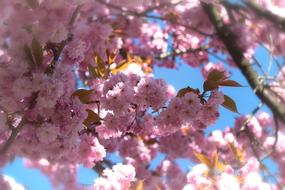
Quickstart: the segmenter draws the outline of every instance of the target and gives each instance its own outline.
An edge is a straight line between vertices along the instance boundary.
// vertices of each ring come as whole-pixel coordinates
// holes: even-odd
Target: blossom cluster
[[[223,94],[219,92],[212,92],[207,103],[201,103],[201,99],[197,93],[191,92],[187,93],[182,97],[174,97],[166,104],[169,97],[167,94],[168,88],[165,82],[160,79],[154,79],[147,77],[140,77],[134,74],[126,75],[122,73],[118,73],[117,75],[111,76],[108,80],[103,83],[102,80],[98,80],[93,83],[94,89],[94,95],[92,92],[90,100],[100,104],[100,110],[104,111],[105,116],[98,115],[103,118],[101,124],[101,125],[95,127],[100,137],[107,138],[120,136],[127,133],[132,133],[142,135],[152,135],[159,136],[173,133],[180,129],[183,124],[192,124],[194,128],[204,129],[209,125],[215,122],[218,117],[219,117],[218,106],[223,103]],[[149,110],[153,110],[156,114],[149,113]]]
[[[0,164],[1,168],[18,156],[25,158],[27,166],[37,168],[48,176],[55,188],[62,189],[83,189],[77,182],[76,175],[80,164],[97,171],[100,176],[91,186],[92,189],[128,189],[134,186],[136,181],[143,180],[144,189],[242,189],[246,190],[259,189],[278,189],[285,184],[285,145],[284,125],[265,113],[237,117],[234,127],[210,132],[209,136],[205,136],[205,129],[216,122],[220,115],[218,106],[223,105],[236,112],[235,103],[220,91],[219,86],[237,86],[235,81],[227,80],[231,74],[223,62],[234,68],[234,64],[223,44],[219,39],[203,8],[202,3],[214,3],[219,12],[223,22],[229,25],[237,40],[237,44],[244,52],[244,56],[249,60],[254,60],[254,51],[260,42],[275,56],[285,54],[284,34],[275,27],[267,27],[275,23],[264,19],[259,19],[255,13],[249,12],[245,18],[239,11],[228,13],[229,8],[215,0],[211,1],[186,0],[180,1],[166,0],[146,1],[108,0],[56,0],[0,0]],[[192,67],[200,67],[205,81],[202,91],[188,87],[183,89],[176,94],[171,86],[162,79],[155,79],[150,71],[156,66],[175,68],[180,60]],[[278,181],[274,184],[264,181],[259,172],[263,167],[261,158],[270,158],[279,168]],[[268,84],[274,97],[279,100],[281,105],[285,103],[284,67],[274,81]],[[281,1],[256,0],[257,5],[261,5],[278,16],[283,16],[285,4]],[[8,177],[0,175],[0,189],[24,189]],[[202,163],[195,166],[186,174],[175,161],[180,158]],[[117,153],[125,164],[115,164],[108,160],[107,153]],[[218,71],[228,83],[219,79],[213,81],[209,79],[212,71]],[[153,170],[152,161],[162,155],[166,156]],[[214,55],[224,55],[217,63],[209,59]],[[77,89],[77,82],[82,82],[85,89]],[[216,161],[213,167],[212,156]]]
[[[114,189],[127,189],[131,187],[131,182],[135,180],[135,177],[136,173],[134,168],[132,165],[128,165],[118,164],[112,167],[112,169],[105,169],[103,172],[103,177],[101,177],[95,180],[93,188],[96,190],[103,189],[109,190]]]
[[[259,172],[259,162],[254,158],[250,158],[246,164],[239,169],[237,174],[231,166],[226,165],[224,171],[217,175],[217,174],[213,177],[209,176],[207,166],[204,164],[199,164],[193,167],[193,168],[187,175],[187,179],[188,185],[184,186],[183,190],[192,190],[202,188],[225,190],[229,189],[236,190],[241,190],[262,189],[266,190],[275,189],[277,188],[275,187],[263,182],[261,177],[258,172]]]

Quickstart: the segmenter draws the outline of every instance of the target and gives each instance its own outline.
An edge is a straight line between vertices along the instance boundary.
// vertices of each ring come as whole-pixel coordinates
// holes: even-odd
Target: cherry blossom
[[[128,1],[124,0],[57,0],[1,0],[0,8],[0,167],[3,168],[17,157],[23,158],[27,167],[36,168],[48,177],[55,189],[89,189],[107,190],[144,189],[182,189],[186,190],[203,189],[239,190],[272,189],[281,190],[285,183],[285,122],[283,105],[285,101],[285,70],[283,56],[285,51],[284,40],[284,1],[278,0],[267,1],[263,0],[235,2],[228,1],[170,0],[145,1],[141,0]],[[158,67],[177,69],[181,63],[202,73],[203,85],[194,89],[195,81],[190,81],[184,88],[176,89],[163,78],[156,78],[154,70]],[[226,87],[250,87],[262,103],[250,113],[239,112],[238,106],[243,100],[236,100],[227,95]],[[80,165],[95,171],[99,176],[88,186],[80,185],[76,178]],[[222,115],[221,106],[237,114],[234,123],[209,131]],[[25,187],[20,185],[1,171],[0,178],[0,189],[16,189],[21,190]],[[250,85],[247,86],[232,79],[232,71],[240,71]],[[266,51],[269,58],[268,64],[260,63],[256,53],[261,49]],[[178,163],[181,158],[190,162],[192,166],[185,171]],[[266,161],[272,161],[277,167],[276,172],[266,165]],[[117,155],[121,163],[110,160],[109,155]],[[153,166],[155,160],[160,156],[161,160]],[[262,105],[267,106],[271,113],[266,110]]]

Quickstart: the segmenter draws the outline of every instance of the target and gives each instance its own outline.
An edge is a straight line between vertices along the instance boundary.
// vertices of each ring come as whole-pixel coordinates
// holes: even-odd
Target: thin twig
[[[285,18],[279,16],[275,14],[268,10],[266,10],[261,7],[253,1],[245,1],[243,0],[243,3],[251,10],[257,15],[260,17],[264,18],[273,23],[274,23],[276,28],[281,30],[285,30]]]
[[[160,59],[164,59],[168,57],[177,56],[183,55],[189,53],[193,53],[202,51],[206,51],[207,49],[207,47],[205,47],[201,46],[201,47],[195,49],[191,48],[190,48],[184,51],[176,50],[175,50],[172,52],[167,52],[155,58],[162,60]]]
[[[0,155],[1,155],[5,154],[16,138],[18,134],[22,129],[24,125],[25,125],[27,121],[25,117],[24,116],[20,122],[17,127],[11,129],[11,133],[9,137],[4,143],[0,149]]]
[[[127,9],[120,6],[115,5],[107,2],[103,0],[95,0],[98,2],[108,7],[119,11],[122,12],[122,15],[130,15],[134,16],[147,18],[151,19],[155,19],[165,21],[171,22],[169,23],[173,24],[178,25],[197,33],[206,37],[210,37],[214,34],[208,34],[201,31],[197,30],[197,27],[190,26],[186,24],[178,22],[179,21],[172,21],[174,20],[166,17],[153,15],[146,14],[149,12],[138,12],[130,10]]]
[[[272,149],[274,152],[276,150],[276,146],[278,141],[279,125],[279,122],[278,122],[276,117],[274,117],[275,128],[275,132],[274,135],[275,139]]]

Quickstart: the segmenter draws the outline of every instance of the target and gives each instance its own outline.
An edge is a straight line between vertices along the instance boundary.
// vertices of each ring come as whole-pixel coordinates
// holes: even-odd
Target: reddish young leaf
[[[197,91],[194,89],[190,87],[185,87],[187,88],[183,88],[179,90],[176,96],[177,97],[184,97],[185,95],[186,94],[190,92],[192,92],[196,93]]]
[[[161,190],[159,186],[157,184],[156,186],[156,190]]]
[[[208,80],[208,79],[204,82],[203,87],[204,91],[208,91],[215,90],[218,88],[219,84],[218,82],[213,80]]]
[[[36,66],[36,64],[35,64],[31,50],[27,45],[25,45],[23,51],[24,49],[24,52],[26,56],[28,63],[31,69],[34,69]]]
[[[136,190],[143,190],[144,182],[143,180],[139,180],[135,189]]]
[[[239,149],[239,148],[234,145],[234,143],[228,141],[228,144],[231,150],[235,157],[241,165],[242,164],[246,161],[245,160],[243,151]]]
[[[29,6],[33,8],[38,6],[39,4],[37,0],[26,0],[26,1]]]
[[[117,56],[118,51],[116,49],[114,52],[110,52],[107,48],[106,53],[108,61],[109,66],[110,65],[114,63]]]
[[[72,95],[73,96],[77,96],[80,100],[82,103],[88,103],[90,101],[90,97],[93,91],[94,90],[79,89],[75,91]]]
[[[105,67],[105,63],[103,59],[96,53],[94,51],[94,60],[96,64],[97,75],[98,73],[100,77],[104,77],[105,75],[106,68]]]
[[[212,166],[210,159],[206,156],[200,153],[194,152],[194,156],[202,163],[204,164],[210,169]]]
[[[93,124],[99,124],[101,120],[101,119],[98,114],[89,109],[86,109],[87,113],[88,111],[88,115],[87,117],[84,121],[83,123],[87,128],[91,126]]]
[[[241,87],[241,85],[237,82],[233,80],[226,80],[219,82],[219,85],[222,86],[226,86],[237,87]]]
[[[225,170],[226,166],[225,164],[219,161],[218,153],[217,149],[214,153],[212,162],[213,168],[214,169],[218,171],[219,172],[223,172]]]
[[[232,100],[229,96],[225,95],[224,96],[224,101],[222,105],[224,107],[227,109],[228,109],[233,112],[238,113],[239,113],[237,109],[236,104],[233,99]]]
[[[125,70],[129,65],[131,63],[126,60],[124,60],[120,62],[116,67],[116,68],[111,70],[111,73],[114,74],[118,73],[119,72]]]
[[[212,81],[218,81],[222,79],[226,78],[225,73],[223,71],[215,70],[215,69],[211,71],[208,75],[207,80]]]
[[[42,64],[43,60],[43,50],[41,45],[35,38],[32,40],[32,44],[31,47],[32,53],[34,57],[35,62],[38,66]]]
[[[88,70],[92,77],[95,79],[99,77],[100,77],[98,73],[97,72],[96,68],[93,66],[89,64],[88,65]]]

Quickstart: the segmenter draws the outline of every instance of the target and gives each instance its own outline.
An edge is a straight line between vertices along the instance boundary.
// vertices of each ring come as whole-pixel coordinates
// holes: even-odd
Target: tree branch
[[[260,17],[264,18],[275,24],[275,25],[278,29],[285,30],[285,18],[283,18],[269,11],[264,9],[252,1],[244,1],[245,5],[251,9],[251,10],[255,12],[255,14],[259,16]]]
[[[243,0],[244,5],[242,5],[231,3],[225,0],[222,0],[222,4],[226,7],[231,9],[239,11],[240,10],[247,11],[251,10],[252,11],[258,16],[267,20],[273,23],[276,27],[277,28],[281,30],[285,30],[285,18],[275,14],[270,11],[265,9],[257,4],[253,1],[245,1]],[[244,6],[245,5],[247,6]]]
[[[123,14],[121,15],[130,15],[138,17],[142,17],[152,19],[160,20],[170,22],[168,23],[180,26],[181,26],[194,32],[203,36],[207,37],[211,37],[213,35],[205,33],[202,31],[197,30],[197,27],[195,27],[188,25],[184,23],[179,22],[176,20],[174,21],[173,19],[165,17],[166,16],[160,16],[149,14],[148,13],[153,9],[151,8],[147,9],[146,11],[140,12],[129,10],[120,6],[115,5],[107,2],[104,0],[95,0],[98,2],[112,9],[114,9],[119,11]],[[176,5],[176,3],[174,4],[170,4],[172,5]]]
[[[242,49],[238,45],[236,41],[236,37],[232,31],[231,31],[229,26],[225,25],[222,20],[215,7],[211,4],[202,3],[203,8],[208,16],[209,19],[215,28],[217,32],[217,34],[220,39],[224,44],[227,49],[233,60],[247,80],[253,90],[260,99],[261,101],[265,103],[278,118],[285,124],[285,107],[281,105],[278,100],[270,91],[259,79],[258,74],[251,66],[248,60],[244,57],[244,53]]]
[[[190,53],[194,53],[198,52],[207,51],[209,48],[205,46],[201,46],[197,48],[190,48],[184,51],[182,51],[178,49],[171,52],[167,52],[160,55],[155,58],[161,60],[166,58],[168,57],[179,56]]]
[[[26,120],[24,116],[20,122],[17,127],[13,128],[12,127],[11,134],[7,140],[8,141],[5,141],[0,149],[0,155],[1,155],[5,154],[16,138],[18,134],[22,129],[26,122]]]

